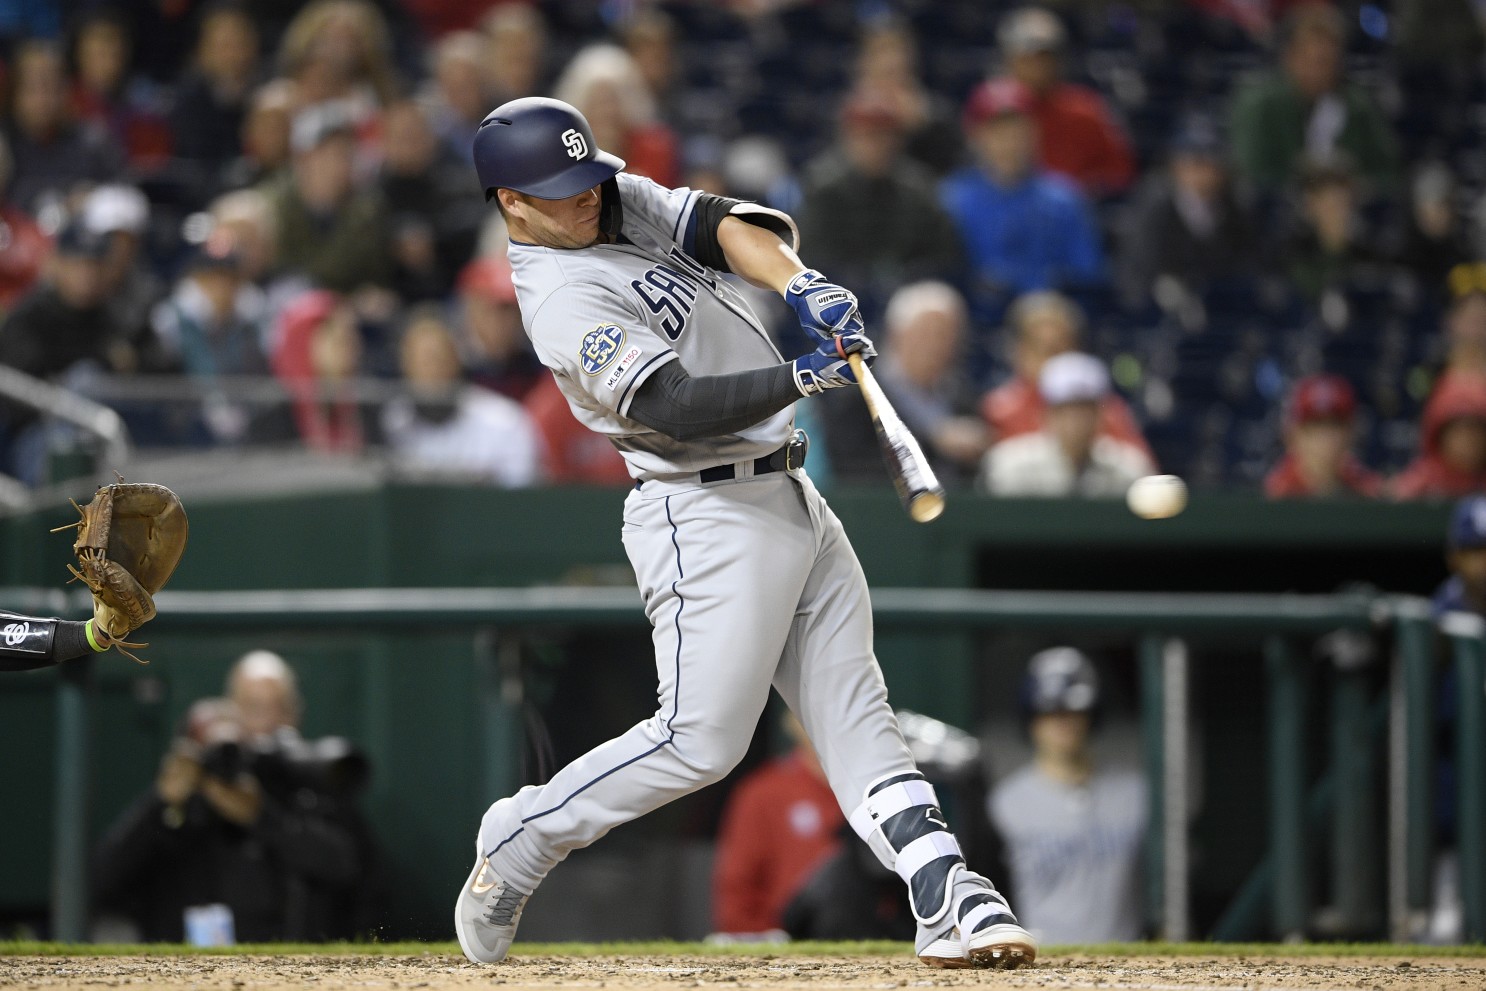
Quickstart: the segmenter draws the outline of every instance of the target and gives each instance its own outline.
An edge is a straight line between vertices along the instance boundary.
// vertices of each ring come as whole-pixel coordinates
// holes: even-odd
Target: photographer
[[[93,881],[98,905],[120,911],[135,922],[142,940],[205,943],[343,939],[365,934],[371,842],[354,803],[368,773],[365,759],[339,737],[307,742],[298,735],[299,697],[292,669],[276,654],[257,650],[239,660],[228,679],[230,698],[199,700],[190,707],[181,730],[164,757],[154,785],[125,811],[94,852]]]

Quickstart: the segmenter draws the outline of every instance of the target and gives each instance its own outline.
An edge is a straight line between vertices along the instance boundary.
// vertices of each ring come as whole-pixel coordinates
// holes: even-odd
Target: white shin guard
[[[964,866],[963,854],[941,811],[933,788],[916,770],[887,776],[870,784],[863,802],[848,818],[854,829],[886,867],[899,875],[908,886],[911,906],[915,918],[924,926],[934,926],[951,911],[952,881],[957,869]]]

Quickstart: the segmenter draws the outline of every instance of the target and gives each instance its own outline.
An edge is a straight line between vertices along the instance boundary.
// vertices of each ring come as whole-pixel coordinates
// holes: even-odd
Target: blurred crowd
[[[805,261],[856,291],[879,348],[882,383],[952,485],[1009,495],[1108,495],[1158,469],[1203,485],[1261,488],[1271,496],[1452,497],[1486,489],[1486,104],[1482,5],[1476,0],[1399,0],[1391,4],[1281,0],[1066,0],[1033,7],[977,0],[606,0],[600,3],[421,0],[75,1],[0,11],[0,362],[116,407],[143,448],[280,444],[340,456],[381,450],[404,469],[509,485],[626,482],[619,456],[575,422],[521,330],[499,216],[486,208],[468,159],[472,133],[489,109],[517,96],[555,95],[586,113],[600,145],[654,180],[766,202],[798,218]],[[866,418],[845,392],[803,409],[838,482],[886,483]],[[40,485],[67,429],[19,405],[0,405],[0,471]],[[776,300],[758,299],[786,357],[808,346]]]

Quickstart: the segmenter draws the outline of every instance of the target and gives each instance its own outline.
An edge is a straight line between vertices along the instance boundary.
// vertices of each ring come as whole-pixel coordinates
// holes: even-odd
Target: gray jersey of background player
[[[1056,647],[1040,652],[1030,660],[1020,701],[1035,751],[1034,762],[1004,777],[989,798],[990,818],[1003,839],[1021,920],[1041,942],[1080,944],[1140,939],[1144,933],[1141,896],[1142,848],[1148,816],[1147,789],[1143,776],[1133,771],[1097,767],[1088,742],[1099,699],[1098,675],[1088,657],[1072,647]]]
[[[23,671],[47,667],[107,650],[91,636],[90,627],[91,621],[69,621],[51,617],[38,617],[0,611],[0,672]]]
[[[743,758],[773,688],[800,719],[848,821],[884,864],[907,883],[917,924],[916,953],[930,966],[1014,966],[1035,958],[1036,944],[989,881],[968,869],[928,781],[917,770],[890,707],[872,647],[872,617],[865,578],[843,529],[805,472],[805,445],[792,426],[792,408],[799,399],[856,383],[848,355],[874,356],[852,294],[799,262],[793,221],[775,211],[691,190],[666,188],[622,172],[624,162],[595,148],[589,123],[569,104],[529,97],[496,108],[477,130],[473,152],[481,186],[507,217],[514,282],[526,331],[580,420],[615,443],[637,484],[626,498],[620,535],[639,584],[655,646],[659,703],[654,715],[560,769],[548,782],[494,802],[482,818],[473,869],[455,904],[455,929],[466,956],[479,963],[504,959],[527,898],[562,859],[622,824],[723,777]],[[728,272],[782,294],[820,347],[785,362],[750,308],[721,275]]]

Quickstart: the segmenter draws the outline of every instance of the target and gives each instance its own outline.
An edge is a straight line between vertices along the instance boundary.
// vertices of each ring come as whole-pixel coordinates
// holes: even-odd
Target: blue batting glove
[[[791,280],[784,293],[785,300],[795,311],[802,327],[816,338],[827,344],[835,334],[862,330],[863,325],[858,310],[858,299],[852,292],[826,280],[820,272],[810,269],[800,273]]]
[[[856,384],[857,378],[846,356],[858,352],[869,365],[878,353],[870,339],[858,329],[832,338],[814,351],[795,359],[793,363],[793,375],[796,385],[802,396],[815,396],[827,390]]]

